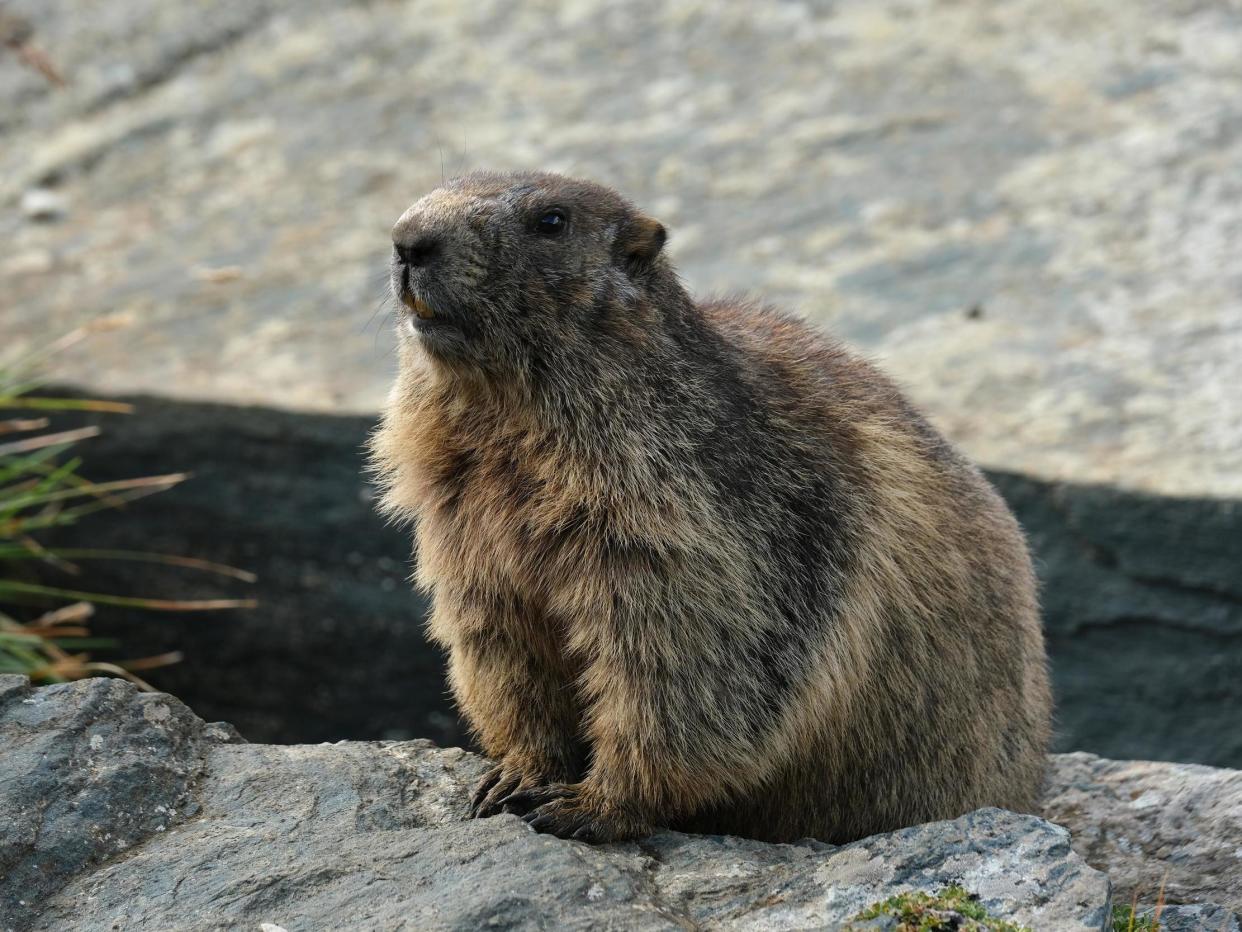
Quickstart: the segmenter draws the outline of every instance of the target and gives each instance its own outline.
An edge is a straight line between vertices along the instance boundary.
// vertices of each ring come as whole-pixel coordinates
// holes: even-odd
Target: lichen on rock
[[[1033,932],[1029,928],[992,916],[981,903],[979,897],[958,885],[950,885],[933,894],[921,891],[914,891],[894,896],[870,906],[856,915],[847,926],[849,932],[866,929],[887,929],[893,932]]]

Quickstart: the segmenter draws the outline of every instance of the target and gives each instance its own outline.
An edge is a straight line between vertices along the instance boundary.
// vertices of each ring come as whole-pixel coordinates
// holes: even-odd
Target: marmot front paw
[[[522,818],[537,831],[562,838],[594,843],[603,843],[629,840],[650,834],[651,826],[641,819],[619,807],[600,804],[582,791],[582,785],[552,784],[513,795],[509,801],[530,810]]]

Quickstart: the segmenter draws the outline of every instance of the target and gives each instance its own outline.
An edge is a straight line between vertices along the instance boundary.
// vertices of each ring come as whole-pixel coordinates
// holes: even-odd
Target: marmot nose
[[[395,254],[400,262],[408,266],[415,267],[426,265],[441,250],[441,243],[436,237],[426,234],[422,234],[405,239],[393,241]]]

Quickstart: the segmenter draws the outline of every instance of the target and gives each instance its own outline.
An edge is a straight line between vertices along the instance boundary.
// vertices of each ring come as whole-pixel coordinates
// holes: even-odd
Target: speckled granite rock
[[[201,777],[207,748],[237,738],[230,726],[206,725],[178,701],[164,694],[138,694],[128,683],[100,678],[73,685],[31,690],[23,678],[0,674],[0,928],[24,927],[70,879],[99,863],[127,851],[198,811],[193,785]]]
[[[366,327],[381,296],[388,227],[403,208],[448,172],[471,166],[555,168],[590,175],[621,187],[671,225],[671,252],[695,290],[752,289],[794,306],[884,360],[955,439],[986,464],[1035,474],[1185,495],[1242,496],[1242,401],[1233,369],[1242,347],[1242,11],[1235,2],[851,0],[776,4],[583,0],[557,4],[234,0],[204,6],[147,0],[83,6],[12,0],[72,82],[61,93],[11,60],[0,58],[0,262],[8,340],[26,346],[103,313],[125,325],[64,357],[60,371],[96,387],[330,410],[375,411],[389,380],[388,337]],[[63,192],[67,214],[51,222],[23,216],[19,201],[34,187]]]
[[[1194,906],[1175,906],[1162,910],[1159,919],[1160,932],[1242,932],[1242,926],[1236,913],[1219,906],[1210,904]],[[1140,916],[1154,916],[1155,912],[1154,908],[1140,910]]]
[[[935,890],[954,881],[977,893],[992,912],[1040,929],[1102,929],[1109,911],[1109,881],[1071,852],[1067,832],[1037,818],[990,809],[833,848],[824,844],[772,845],[724,837],[659,834],[636,844],[597,847],[536,835],[514,816],[467,822],[468,789],[486,765],[480,757],[423,742],[275,747],[231,743],[228,729],[204,725],[170,696],[137,694],[124,683],[99,681],[33,691],[17,677],[0,677],[0,834],[7,844],[0,881],[0,928],[107,930],[255,928],[266,922],[291,931],[316,928],[414,929],[543,928],[576,929],[835,929],[871,902],[911,889]]]
[[[1214,903],[1242,914],[1242,771],[1143,761],[1113,761],[1086,754],[1054,755],[1043,804],[1045,817],[1072,830],[1074,847],[1088,862],[1107,871],[1114,883],[1116,901],[1128,903],[1136,891],[1145,902],[1153,901],[1163,881],[1169,899],[1175,903]]]

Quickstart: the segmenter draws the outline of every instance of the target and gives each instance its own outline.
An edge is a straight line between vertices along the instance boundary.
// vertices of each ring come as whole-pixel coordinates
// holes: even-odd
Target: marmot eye
[[[550,209],[539,216],[535,228],[539,234],[547,236],[556,236],[562,234],[568,226],[564,212],[559,209]]]

